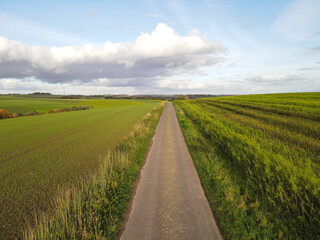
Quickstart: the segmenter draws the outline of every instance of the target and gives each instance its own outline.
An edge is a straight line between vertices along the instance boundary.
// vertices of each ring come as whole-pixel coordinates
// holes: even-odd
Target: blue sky
[[[3,1],[0,4],[0,93],[26,93],[34,91],[48,91],[61,94],[64,87],[69,94],[140,93],[193,93],[238,94],[314,91],[320,91],[320,0],[273,0],[267,1],[239,0],[167,1],[28,1]]]

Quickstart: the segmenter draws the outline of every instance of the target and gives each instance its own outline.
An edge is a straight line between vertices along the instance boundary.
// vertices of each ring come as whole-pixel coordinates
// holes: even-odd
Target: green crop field
[[[29,112],[36,111],[39,113],[47,113],[51,109],[57,109],[70,108],[76,106],[83,105],[78,102],[83,100],[76,99],[62,99],[56,96],[48,96],[42,97],[30,95],[0,95],[0,109],[7,109],[10,113],[14,113],[21,114]]]
[[[148,102],[145,102],[133,100],[117,99],[110,99],[106,100],[88,100],[79,102],[80,104],[85,105],[92,106],[90,107],[97,108],[116,107],[124,105],[130,106],[133,105],[139,105],[147,103]],[[154,102],[150,102],[150,100],[148,103],[155,103],[155,100]]]
[[[271,94],[212,98],[196,100],[175,101],[176,111],[188,145],[205,190],[221,231],[226,239],[319,239],[320,233],[320,93],[297,93],[295,94]]]
[[[142,118],[160,102],[145,103],[123,100],[88,100],[94,107],[99,106],[103,107],[90,110],[33,116],[20,118],[0,120],[0,212],[0,239],[7,239],[21,236],[21,232],[27,222],[32,224],[37,213],[50,210],[57,195],[68,186],[73,185],[93,172],[100,166],[101,162],[107,152],[113,149],[126,139],[133,128]],[[33,103],[38,110],[44,106],[48,99],[39,99]],[[7,99],[7,106],[11,105],[10,100]],[[45,106],[52,106],[52,102]],[[21,104],[25,110],[27,107]]]
[[[23,114],[24,113],[35,111],[41,114],[47,112],[52,109],[58,109],[71,108],[74,106],[90,106],[94,108],[98,108],[115,107],[126,105],[126,106],[133,105],[137,105],[147,103],[154,103],[157,101],[147,100],[135,100],[127,99],[129,100],[119,99],[61,99],[61,96],[48,96],[26,95],[0,95],[0,109],[4,109],[9,111],[11,113]]]

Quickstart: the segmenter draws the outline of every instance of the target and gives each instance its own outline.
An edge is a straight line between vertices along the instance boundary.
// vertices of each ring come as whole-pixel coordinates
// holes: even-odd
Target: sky
[[[176,0],[150,1],[146,0],[124,1],[73,1],[47,1],[1,0],[0,5],[0,94],[14,93],[49,92],[56,94],[216,94],[250,94],[288,92],[303,92],[320,91],[320,0],[270,0],[266,1],[244,0],[204,0],[192,1]]]

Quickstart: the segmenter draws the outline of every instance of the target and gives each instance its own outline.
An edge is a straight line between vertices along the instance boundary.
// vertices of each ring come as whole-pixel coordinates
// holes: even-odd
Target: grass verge
[[[115,239],[122,223],[124,214],[131,195],[131,189],[132,185],[138,176],[140,167],[142,165],[146,151],[164,107],[164,103],[161,103],[145,116],[123,143],[107,154],[103,159],[101,166],[98,171],[86,180],[81,183],[80,187],[75,187],[63,192],[56,202],[56,212],[54,216],[43,215],[38,218],[36,226],[26,229],[24,235],[24,239]]]

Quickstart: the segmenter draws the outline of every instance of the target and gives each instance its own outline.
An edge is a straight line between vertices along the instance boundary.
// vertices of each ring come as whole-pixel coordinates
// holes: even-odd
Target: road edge
[[[174,103],[173,105],[173,109],[174,107],[176,117],[180,128],[183,135],[184,141],[188,150],[190,156],[192,160],[192,162],[196,171],[198,179],[199,179],[202,190],[207,201],[210,209],[212,211],[210,211],[215,223],[215,224],[222,239],[224,239],[224,237],[221,230],[218,222],[215,217],[214,211],[210,204],[207,192],[206,192],[202,182],[197,168],[195,164],[194,160],[190,151],[187,143],[185,139],[186,139],[178,117],[177,114],[177,113]]]
[[[125,213],[123,216],[123,220],[120,228],[116,237],[117,240],[120,240],[122,235],[125,230],[126,225],[129,219],[129,217],[131,213],[133,204],[133,201],[135,197],[138,186],[139,185],[142,173],[142,171],[146,163],[148,158],[154,142],[154,138],[158,129],[159,124],[163,116],[164,111],[167,106],[168,102],[167,102],[164,108],[158,121],[157,126],[154,131],[153,135],[150,141],[146,152],[144,158],[142,165],[140,166],[137,179],[136,179],[131,188],[131,194],[130,199],[127,205]]]

